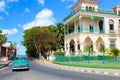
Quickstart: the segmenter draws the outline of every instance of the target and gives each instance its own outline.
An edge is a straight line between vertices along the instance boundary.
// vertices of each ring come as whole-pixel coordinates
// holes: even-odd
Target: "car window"
[[[15,60],[27,60],[27,58],[15,58]]]

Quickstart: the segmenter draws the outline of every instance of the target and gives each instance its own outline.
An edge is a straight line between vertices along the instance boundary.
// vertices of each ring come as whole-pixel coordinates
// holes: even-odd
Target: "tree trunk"
[[[0,58],[2,54],[2,47],[1,49],[2,46],[0,44]]]

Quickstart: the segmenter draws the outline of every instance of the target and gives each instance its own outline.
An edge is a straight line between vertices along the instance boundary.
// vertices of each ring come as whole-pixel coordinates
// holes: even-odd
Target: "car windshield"
[[[28,60],[25,58],[15,58],[15,60]]]

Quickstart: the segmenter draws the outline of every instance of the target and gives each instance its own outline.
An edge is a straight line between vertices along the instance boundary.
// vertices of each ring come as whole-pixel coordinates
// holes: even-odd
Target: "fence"
[[[109,56],[81,56],[83,57],[77,56],[68,56],[70,57],[66,56],[55,56],[55,61],[64,62],[77,62],[90,63],[104,63],[102,64],[107,63],[120,63],[120,57],[115,57],[111,56],[113,57]]]

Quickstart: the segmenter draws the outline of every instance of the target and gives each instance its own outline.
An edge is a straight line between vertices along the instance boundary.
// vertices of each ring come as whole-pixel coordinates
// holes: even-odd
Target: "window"
[[[114,30],[114,22],[111,18],[109,21],[109,28],[110,30]]]
[[[120,17],[120,11],[119,9],[118,14]]]
[[[90,5],[89,10],[91,13],[92,11],[92,7]]]
[[[119,25],[120,23],[120,18],[119,20]]]
[[[90,32],[93,32],[93,26],[90,24],[89,26]]]
[[[86,11],[88,11],[89,10],[87,5],[86,7]]]
[[[110,47],[115,47],[116,46],[115,41],[116,40],[111,40],[110,43]]]
[[[78,50],[80,50],[80,44],[78,44]]]

